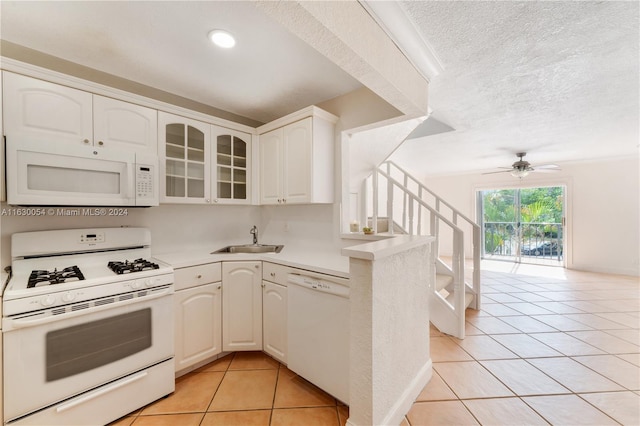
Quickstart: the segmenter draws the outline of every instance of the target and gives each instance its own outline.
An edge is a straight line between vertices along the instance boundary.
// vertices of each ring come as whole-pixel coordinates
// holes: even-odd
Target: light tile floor
[[[525,267],[496,263],[483,266],[483,306],[481,311],[467,310],[467,339],[460,340],[444,335],[431,326],[431,354],[434,366],[432,379],[422,392],[403,422],[403,426],[432,425],[640,425],[640,285],[635,278],[567,271],[561,268]],[[156,425],[268,425],[325,426],[344,425],[348,416],[348,408],[267,356],[254,352],[232,354],[178,379],[175,393],[121,419],[114,424],[127,426]]]

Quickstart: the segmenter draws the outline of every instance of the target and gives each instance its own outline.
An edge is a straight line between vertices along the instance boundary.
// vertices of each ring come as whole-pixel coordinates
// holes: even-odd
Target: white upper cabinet
[[[212,125],[211,130],[213,145],[212,154],[213,158],[211,162],[215,167],[212,198],[214,203],[239,204],[251,204],[251,135],[249,134]]]
[[[179,203],[206,204],[211,202],[211,180],[210,176],[211,164],[210,125],[205,123],[170,114],[160,111],[158,115],[158,152],[160,163],[160,203]]]
[[[27,140],[36,140],[48,143],[64,143],[93,146],[106,149],[125,150],[155,155],[157,151],[157,114],[156,110],[93,94],[80,90],[4,71],[4,92],[3,101],[4,107],[5,134],[9,137]]]
[[[259,136],[260,156],[260,164],[261,204],[277,204],[282,203],[282,185],[283,171],[282,167],[283,157],[282,153],[283,129],[279,128],[263,134]]]
[[[311,181],[313,170],[312,151],[314,141],[312,131],[313,123],[311,117],[302,120],[283,127],[283,141],[282,145],[283,165],[283,189],[282,194],[284,203],[308,203],[312,201],[312,196],[314,188],[312,188]],[[323,166],[333,170],[332,164],[324,164]]]
[[[6,193],[5,176],[4,169],[5,165],[4,144],[4,140],[0,139],[2,141],[2,145],[0,147],[0,201],[6,201]],[[2,121],[2,85],[0,79],[0,138],[2,138],[4,134],[3,126]]]
[[[157,153],[157,139],[158,131],[156,110],[101,96],[93,95],[94,145],[123,149],[155,154]]]
[[[71,143],[80,145],[93,143],[92,102],[92,94],[87,92],[4,71],[3,76],[4,131],[7,138],[19,138],[27,140],[39,140],[50,143]]]
[[[261,204],[281,204],[330,203],[334,202],[334,125],[337,117],[315,107],[311,107],[259,128],[260,166],[260,179],[261,185],[260,196]]]

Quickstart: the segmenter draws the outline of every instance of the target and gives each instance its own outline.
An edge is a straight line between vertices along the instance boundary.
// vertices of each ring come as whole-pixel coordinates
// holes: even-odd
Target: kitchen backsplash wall
[[[335,242],[338,234],[339,225],[334,225],[334,204],[322,204],[320,205],[305,205],[271,206],[262,207],[262,216],[264,227],[261,240],[267,243],[283,244],[293,246],[320,248],[336,246]]]
[[[250,206],[164,205],[148,208],[116,208],[112,209],[63,207],[58,208],[16,207],[3,203],[1,220],[1,267],[5,267],[11,263],[10,241],[12,233],[45,230],[79,228],[132,226],[145,227],[151,229],[153,253],[159,253],[203,248],[214,250],[230,243],[251,243],[249,231],[254,224],[258,226],[260,242],[310,246],[332,245],[338,228],[333,225],[333,205],[276,206],[272,207]]]

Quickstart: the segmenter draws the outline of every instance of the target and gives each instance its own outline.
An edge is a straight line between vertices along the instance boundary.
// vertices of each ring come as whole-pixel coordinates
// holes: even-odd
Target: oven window
[[[51,382],[100,367],[124,358],[150,347],[152,343],[151,316],[151,307],[141,310],[46,333],[46,381]]]

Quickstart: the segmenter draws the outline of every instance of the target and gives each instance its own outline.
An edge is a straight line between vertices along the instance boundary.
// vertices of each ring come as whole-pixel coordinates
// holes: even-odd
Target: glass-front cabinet
[[[250,203],[251,143],[251,135],[215,126],[212,126],[212,139],[215,145],[215,156],[214,163],[216,167],[215,195],[213,197],[214,202],[223,203],[246,204]]]
[[[161,202],[170,203],[211,203],[210,184],[211,180],[210,169],[210,125],[205,123],[165,113],[160,111],[158,115],[159,127],[159,154],[161,166],[164,170],[164,181],[161,176]]]
[[[159,127],[159,155],[164,178],[161,178],[161,203],[244,204],[251,204],[251,134],[232,130],[159,111],[158,117]]]

